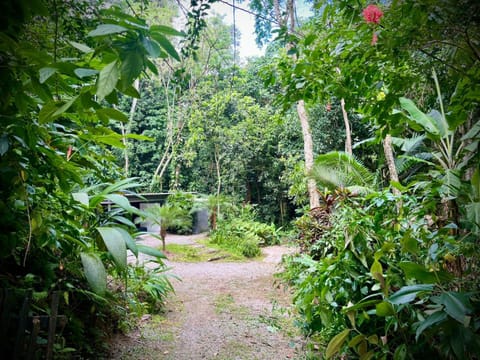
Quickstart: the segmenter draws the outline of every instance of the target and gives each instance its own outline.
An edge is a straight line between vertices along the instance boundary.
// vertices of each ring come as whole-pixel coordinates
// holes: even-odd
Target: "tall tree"
[[[273,0],[273,3],[269,1],[257,1],[251,1],[251,8],[255,10],[258,14],[263,14],[256,17],[256,26],[258,37],[268,37],[271,29],[271,23],[265,21],[266,16],[273,15],[276,24],[280,27],[281,31],[285,31],[288,39],[288,34],[294,34],[296,27],[295,0],[286,0],[284,3],[279,0]],[[311,172],[314,164],[314,159],[313,142],[309,119],[304,99],[300,99],[296,101],[296,107],[302,130],[304,149],[305,170],[307,173]],[[314,178],[308,178],[307,188],[309,196],[310,208],[314,208],[319,206],[319,197],[316,184]],[[293,46],[287,41],[285,45],[288,52]],[[291,56],[296,60],[296,53]]]

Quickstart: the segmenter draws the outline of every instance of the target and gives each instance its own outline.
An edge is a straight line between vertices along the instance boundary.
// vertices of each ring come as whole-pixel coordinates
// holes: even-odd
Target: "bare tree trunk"
[[[122,141],[124,145],[124,172],[126,177],[130,176],[129,175],[129,158],[128,151],[129,143],[127,137],[131,131],[131,126],[135,113],[138,101],[138,98],[133,98],[129,114],[128,122],[125,128],[123,124],[121,124],[122,137]],[[136,79],[133,85],[138,93],[140,86],[140,79]]]
[[[220,200],[221,182],[220,163],[220,155],[217,147],[215,147],[215,152],[214,157],[215,155],[215,161],[217,176],[217,204],[216,217],[217,219],[220,214]]]
[[[313,148],[313,143],[309,121],[307,113],[305,108],[305,104],[303,100],[299,100],[297,104],[297,111],[300,121],[301,125],[304,144],[305,168],[308,175],[313,168],[314,161]],[[307,184],[308,194],[309,192],[310,208],[312,209],[320,205],[319,200],[319,194],[318,194],[315,180],[309,177]]]
[[[301,124],[304,146],[305,168],[307,174],[309,174],[313,167],[314,160],[313,149],[313,143],[311,131],[309,123],[308,115],[306,111],[304,99],[297,102],[297,113]],[[285,17],[282,17],[279,0],[273,0],[275,16],[277,21],[280,26],[288,26],[288,20],[290,20],[289,31],[293,32],[295,28],[295,18],[294,14],[295,6],[295,0],[287,0],[285,7]],[[315,180],[310,178],[307,180],[307,184],[310,206],[311,209],[319,206],[320,203]],[[287,43],[287,50],[289,46]]]
[[[383,141],[383,144],[384,152],[389,172],[391,182],[392,181],[399,182],[399,179],[394,160],[391,135],[389,134],[388,133]],[[400,195],[400,191],[396,188],[394,187],[393,186],[392,191],[395,195]]]
[[[351,130],[347,112],[346,112],[344,99],[342,97],[341,102],[341,107],[343,115],[343,117],[345,125],[346,136],[345,147],[345,152],[350,155],[353,155],[352,143],[351,134]]]

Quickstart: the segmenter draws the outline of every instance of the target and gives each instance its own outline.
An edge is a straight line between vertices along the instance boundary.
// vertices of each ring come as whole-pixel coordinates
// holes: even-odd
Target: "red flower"
[[[378,24],[380,19],[383,15],[383,13],[378,6],[370,4],[363,11],[363,16],[366,22],[369,23],[373,23]]]
[[[376,44],[378,40],[378,36],[376,32],[373,32],[372,41],[371,39],[371,44],[372,46]]]

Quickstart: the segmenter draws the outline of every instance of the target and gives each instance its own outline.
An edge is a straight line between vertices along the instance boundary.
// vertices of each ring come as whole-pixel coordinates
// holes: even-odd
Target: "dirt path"
[[[144,322],[137,331],[115,341],[111,359],[164,359],[168,360],[225,359],[291,359],[298,358],[297,350],[301,345],[301,339],[294,336],[294,330],[284,308],[291,302],[284,290],[274,286],[273,276],[282,255],[291,250],[281,246],[274,246],[263,249],[265,256],[262,261],[233,262],[168,263],[173,267],[172,272],[183,280],[173,282],[176,292],[168,302],[166,314],[159,316],[146,317]],[[166,243],[195,244],[201,236],[188,237],[169,236]],[[160,246],[159,240],[148,238],[144,241],[151,246]]]

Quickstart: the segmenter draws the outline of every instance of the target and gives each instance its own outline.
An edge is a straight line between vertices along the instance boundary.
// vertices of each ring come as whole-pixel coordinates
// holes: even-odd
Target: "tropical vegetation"
[[[159,311],[173,288],[168,278],[164,251],[141,245],[138,223],[145,219],[159,226],[164,250],[166,232],[191,233],[197,211],[208,211],[210,244],[253,259],[261,253],[260,247],[287,240],[300,250],[284,259],[280,277],[292,292],[298,324],[310,341],[313,358],[409,359],[437,357],[444,359],[477,359],[480,352],[479,236],[480,232],[480,171],[478,150],[480,137],[480,6],[475,0],[322,1],[260,0],[231,4],[256,14],[257,43],[264,46],[265,55],[246,59],[238,51],[239,29],[214,12],[216,0],[192,0],[188,6],[172,1],[21,0],[8,2],[2,12],[0,43],[1,100],[0,157],[0,305],[12,304],[12,313],[21,313],[22,303],[29,304],[28,317],[52,314],[52,299],[60,293],[58,312],[69,320],[55,342],[55,357],[103,357],[109,334],[119,329],[128,330],[142,313]],[[132,206],[128,198],[135,193],[168,193],[167,201],[144,211]],[[15,322],[3,329],[2,350],[14,356]],[[154,270],[141,264],[145,254],[156,263]],[[311,8],[298,17],[300,6]]]

